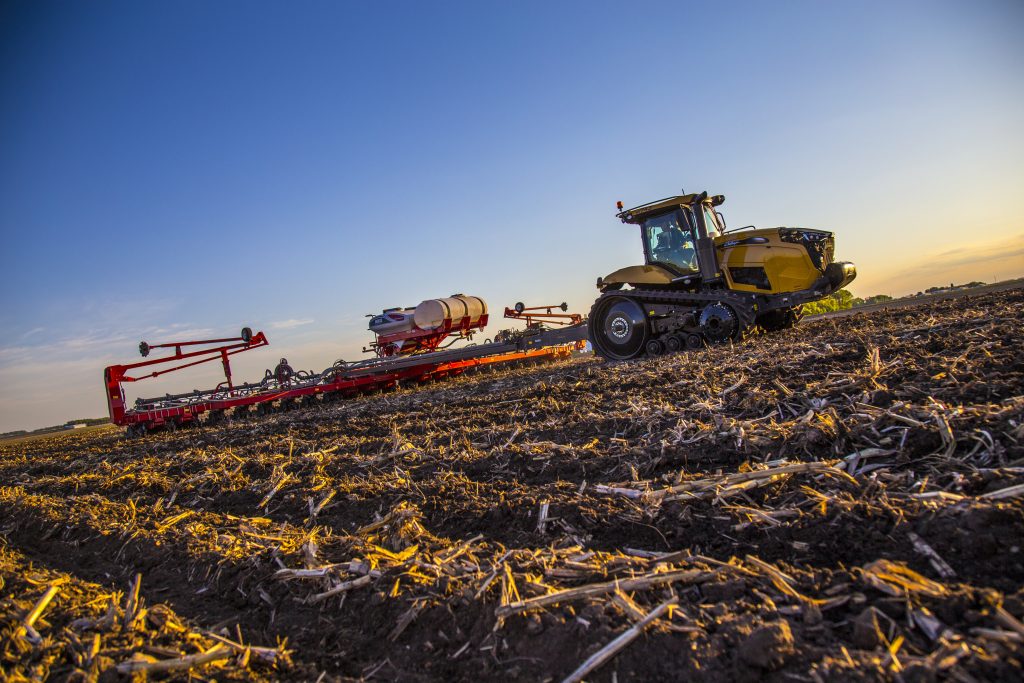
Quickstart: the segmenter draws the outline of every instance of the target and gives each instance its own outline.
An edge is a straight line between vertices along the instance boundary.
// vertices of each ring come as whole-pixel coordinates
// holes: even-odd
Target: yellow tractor
[[[724,195],[710,196],[705,192],[672,197],[625,210],[619,201],[617,215],[623,222],[640,226],[646,264],[624,268],[596,281],[601,294],[590,312],[588,334],[598,354],[609,359],[620,360],[739,340],[754,330],[775,331],[791,327],[799,321],[803,304],[826,297],[850,283],[857,275],[853,263],[833,261],[834,239],[830,232],[797,228],[755,229],[751,226],[729,231],[718,208],[724,201]]]

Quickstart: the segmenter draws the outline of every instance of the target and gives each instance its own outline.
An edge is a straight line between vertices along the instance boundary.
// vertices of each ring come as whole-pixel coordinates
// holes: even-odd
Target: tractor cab
[[[604,289],[616,289],[625,284],[661,286],[659,285],[696,283],[701,279],[712,280],[718,277],[719,271],[714,250],[714,239],[721,235],[724,225],[714,208],[725,201],[722,195],[710,197],[705,192],[667,198],[624,211],[620,203],[618,216],[623,222],[640,226],[646,265],[626,267],[600,280],[598,287]]]
[[[699,273],[695,245],[696,239],[694,229],[686,214],[677,208],[676,210],[646,218],[641,225],[646,263],[664,266],[680,275]]]

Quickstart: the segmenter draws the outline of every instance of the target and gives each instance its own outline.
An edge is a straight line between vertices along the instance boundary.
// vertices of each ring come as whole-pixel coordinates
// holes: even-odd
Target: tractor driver
[[[286,387],[290,382],[290,380],[294,373],[286,358],[281,358],[279,363],[275,369],[275,374],[279,387]]]
[[[681,229],[673,222],[657,236],[657,244],[652,253],[657,260],[668,262],[686,271],[696,270],[694,262],[695,251]]]

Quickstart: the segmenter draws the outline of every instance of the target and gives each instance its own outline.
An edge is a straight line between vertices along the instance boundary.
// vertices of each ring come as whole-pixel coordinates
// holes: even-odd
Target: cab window
[[[702,204],[705,218],[705,221],[709,236],[713,237],[717,234],[721,234],[721,229],[718,223],[718,219],[712,207]]]
[[[649,262],[667,265],[682,274],[694,273],[698,271],[692,231],[679,210],[650,218],[644,221],[643,228]]]

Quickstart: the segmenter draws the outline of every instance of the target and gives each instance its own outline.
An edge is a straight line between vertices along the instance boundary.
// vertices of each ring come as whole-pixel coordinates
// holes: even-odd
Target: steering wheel
[[[656,260],[673,264],[680,268],[697,271],[696,256],[696,250],[684,247],[676,249],[664,248],[655,249],[652,253]]]

